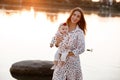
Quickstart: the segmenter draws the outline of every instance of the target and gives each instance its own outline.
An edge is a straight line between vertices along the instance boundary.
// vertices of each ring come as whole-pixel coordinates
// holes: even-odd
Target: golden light
[[[99,2],[101,0],[91,0],[94,2]]]
[[[101,0],[91,0],[94,2],[99,2]],[[120,0],[116,0],[116,2],[120,2]]]
[[[120,0],[116,0],[116,2],[120,2]]]

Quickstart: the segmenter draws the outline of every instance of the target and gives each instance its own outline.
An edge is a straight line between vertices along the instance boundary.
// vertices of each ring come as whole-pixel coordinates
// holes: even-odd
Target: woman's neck
[[[69,32],[75,30],[76,28],[76,24],[74,24],[70,23],[69,26]]]

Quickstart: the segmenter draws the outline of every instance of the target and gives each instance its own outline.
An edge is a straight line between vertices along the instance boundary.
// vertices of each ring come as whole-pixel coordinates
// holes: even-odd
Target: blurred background
[[[0,79],[3,80],[15,80],[10,74],[9,70],[12,64],[19,61],[26,60],[48,60],[52,61],[56,50],[56,48],[51,48],[50,49],[49,44],[57,29],[59,25],[63,22],[65,22],[69,15],[71,9],[78,6],[82,8],[84,12],[86,21],[87,23],[87,32],[85,37],[86,51],[82,54],[80,55],[83,74],[83,76],[84,80],[120,80],[120,75],[119,77],[120,71],[120,35],[119,37],[120,31],[120,0],[0,0],[0,56],[0,67],[1,65],[0,72]]]

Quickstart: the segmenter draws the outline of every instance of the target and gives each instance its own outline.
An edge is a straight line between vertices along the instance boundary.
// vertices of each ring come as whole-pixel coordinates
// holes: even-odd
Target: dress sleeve
[[[52,37],[52,39],[50,43],[51,44],[55,44],[56,40],[55,41],[55,37],[56,36]]]
[[[58,35],[58,31],[57,31],[54,36],[53,35],[51,42],[49,43],[54,45],[56,42],[56,36]]]
[[[85,39],[83,31],[82,32],[78,32],[77,35],[77,41],[76,48],[72,51],[74,54],[76,56],[84,52],[85,50]]]

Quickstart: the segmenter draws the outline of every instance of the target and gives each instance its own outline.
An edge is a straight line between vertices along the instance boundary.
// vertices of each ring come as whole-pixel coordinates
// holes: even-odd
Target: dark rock
[[[13,64],[12,65],[10,69],[10,72],[12,76],[13,77],[17,79],[18,80],[51,80],[53,72],[54,71],[49,68],[51,68],[53,64],[52,61],[48,61],[34,60],[27,60],[23,61],[17,62]]]

